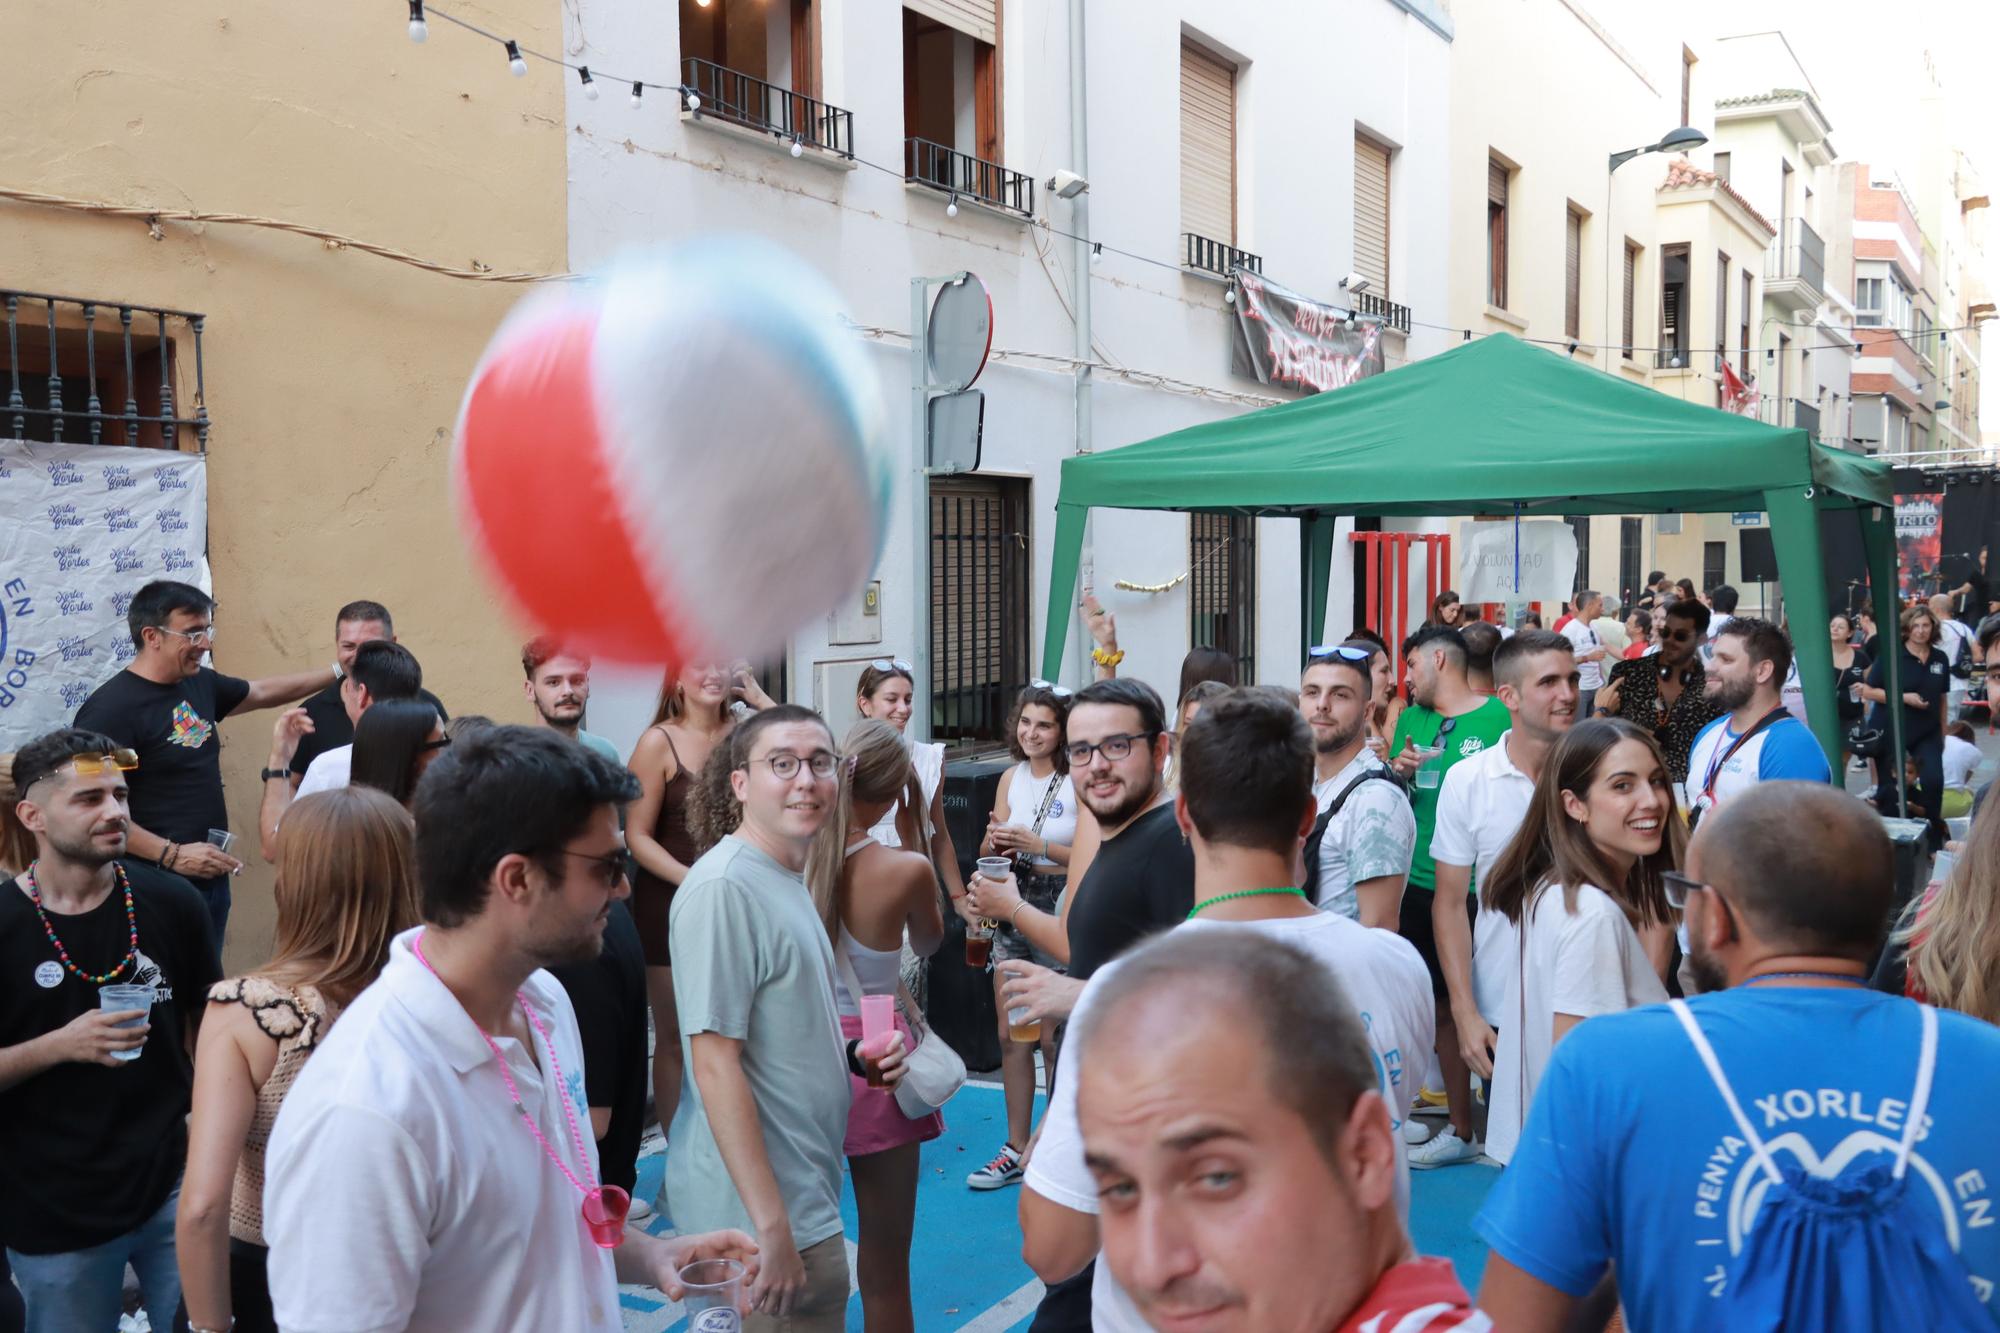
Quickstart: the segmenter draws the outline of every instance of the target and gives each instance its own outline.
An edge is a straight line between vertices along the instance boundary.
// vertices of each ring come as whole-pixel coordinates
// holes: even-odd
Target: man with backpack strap
[[[1538,775],[1555,744],[1572,726],[1579,708],[1579,671],[1569,639],[1554,631],[1522,630],[1495,651],[1493,668],[1497,697],[1507,710],[1511,726],[1495,744],[1446,772],[1439,795],[1435,830],[1428,850],[1434,862],[1436,891],[1429,955],[1438,960],[1433,974],[1440,1008],[1439,1055],[1448,1079],[1463,1079],[1464,1094],[1450,1101],[1451,1125],[1411,1150],[1411,1166],[1422,1170],[1475,1160],[1480,1154],[1478,1112],[1470,1103],[1468,1070],[1490,1079],[1496,1039],[1493,1028],[1517,954],[1514,932],[1502,914],[1477,910],[1477,884],[1516,835],[1528,813]]]
[[[1314,650],[1302,674],[1299,705],[1312,732],[1314,752],[1314,796],[1319,815],[1302,851],[1303,891],[1315,905],[1360,921],[1365,926],[1396,929],[1416,834],[1415,814],[1399,779],[1367,744],[1366,721],[1373,689],[1368,646],[1333,645]]]
[[[1822,783],[1776,780],[1740,794],[1703,821],[1689,849],[1685,874],[1668,878],[1668,900],[1685,911],[1694,969],[1707,991],[1688,1002],[1591,1018],[1562,1039],[1537,1090],[1520,1146],[1474,1224],[1492,1248],[1479,1301],[1499,1328],[1524,1333],[1601,1324],[1615,1295],[1633,1329],[1975,1330],[2000,1324],[1993,1283],[2000,1278],[2000,1139],[1992,1131],[1992,1107],[2000,1102],[2000,1028],[1868,989],[1868,965],[1881,945],[1893,897],[1894,853],[1877,817],[1854,799]]]

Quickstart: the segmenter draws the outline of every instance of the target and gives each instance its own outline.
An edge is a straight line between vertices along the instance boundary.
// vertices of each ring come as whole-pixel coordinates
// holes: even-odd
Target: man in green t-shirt
[[[1401,645],[1414,703],[1401,714],[1391,742],[1392,766],[1410,784],[1418,832],[1400,911],[1400,933],[1416,947],[1430,973],[1438,1009],[1437,1049],[1448,1096],[1461,1089],[1469,1098],[1469,1083],[1450,1016],[1449,993],[1436,942],[1433,907],[1436,872],[1430,849],[1444,774],[1451,766],[1496,744],[1512,724],[1506,708],[1499,700],[1473,692],[1467,679],[1467,647],[1459,629],[1440,625],[1419,629]],[[1467,896],[1468,919],[1476,910],[1476,898]],[[1431,1166],[1412,1153],[1411,1166]],[[1454,1123],[1463,1108],[1452,1106]]]

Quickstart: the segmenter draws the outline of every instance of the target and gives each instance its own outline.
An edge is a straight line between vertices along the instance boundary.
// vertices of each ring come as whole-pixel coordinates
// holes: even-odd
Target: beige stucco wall
[[[362,595],[388,603],[432,686],[454,711],[504,712],[518,704],[517,636],[468,565],[456,534],[445,482],[449,435],[464,379],[497,321],[524,289],[452,280],[291,235],[224,226],[168,225],[160,242],[142,224],[0,202],[0,285],[202,311],[210,444],[210,551],[219,610],[218,668],[250,678],[329,662],[335,607]],[[302,222],[462,266],[476,260],[499,270],[560,270],[566,257],[562,87],[551,66],[514,79],[498,46],[433,18],[427,44],[411,43],[401,6],[224,4],[196,9],[119,1],[109,6],[9,5],[0,11],[0,49],[9,52],[9,77],[0,83],[0,185],[115,202],[248,213]],[[224,764],[233,824],[253,846],[258,785],[273,713],[224,722]],[[257,864],[239,879],[225,963],[239,969],[263,956],[272,926],[269,870]],[[490,0],[463,8],[464,17],[546,51],[560,48],[560,10],[553,0]]]

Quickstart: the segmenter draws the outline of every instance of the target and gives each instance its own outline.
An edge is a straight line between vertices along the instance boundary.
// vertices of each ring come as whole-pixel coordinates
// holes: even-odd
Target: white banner
[[[1461,530],[1459,594],[1463,603],[1523,603],[1539,601],[1552,606],[1567,600],[1574,590],[1578,551],[1575,531],[1568,523],[1554,520],[1507,521],[1464,523]]]
[[[131,661],[135,651],[125,620],[132,595],[145,583],[158,579],[182,580],[207,590],[205,461],[197,455],[157,449],[0,441],[0,751],[12,751],[29,739],[65,725],[96,686]]]

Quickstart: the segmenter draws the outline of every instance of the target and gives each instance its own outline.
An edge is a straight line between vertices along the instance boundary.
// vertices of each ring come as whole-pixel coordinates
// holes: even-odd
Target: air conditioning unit
[[[1658,516],[1656,533],[1663,536],[1680,535],[1682,531],[1683,514],[1666,514]]]

